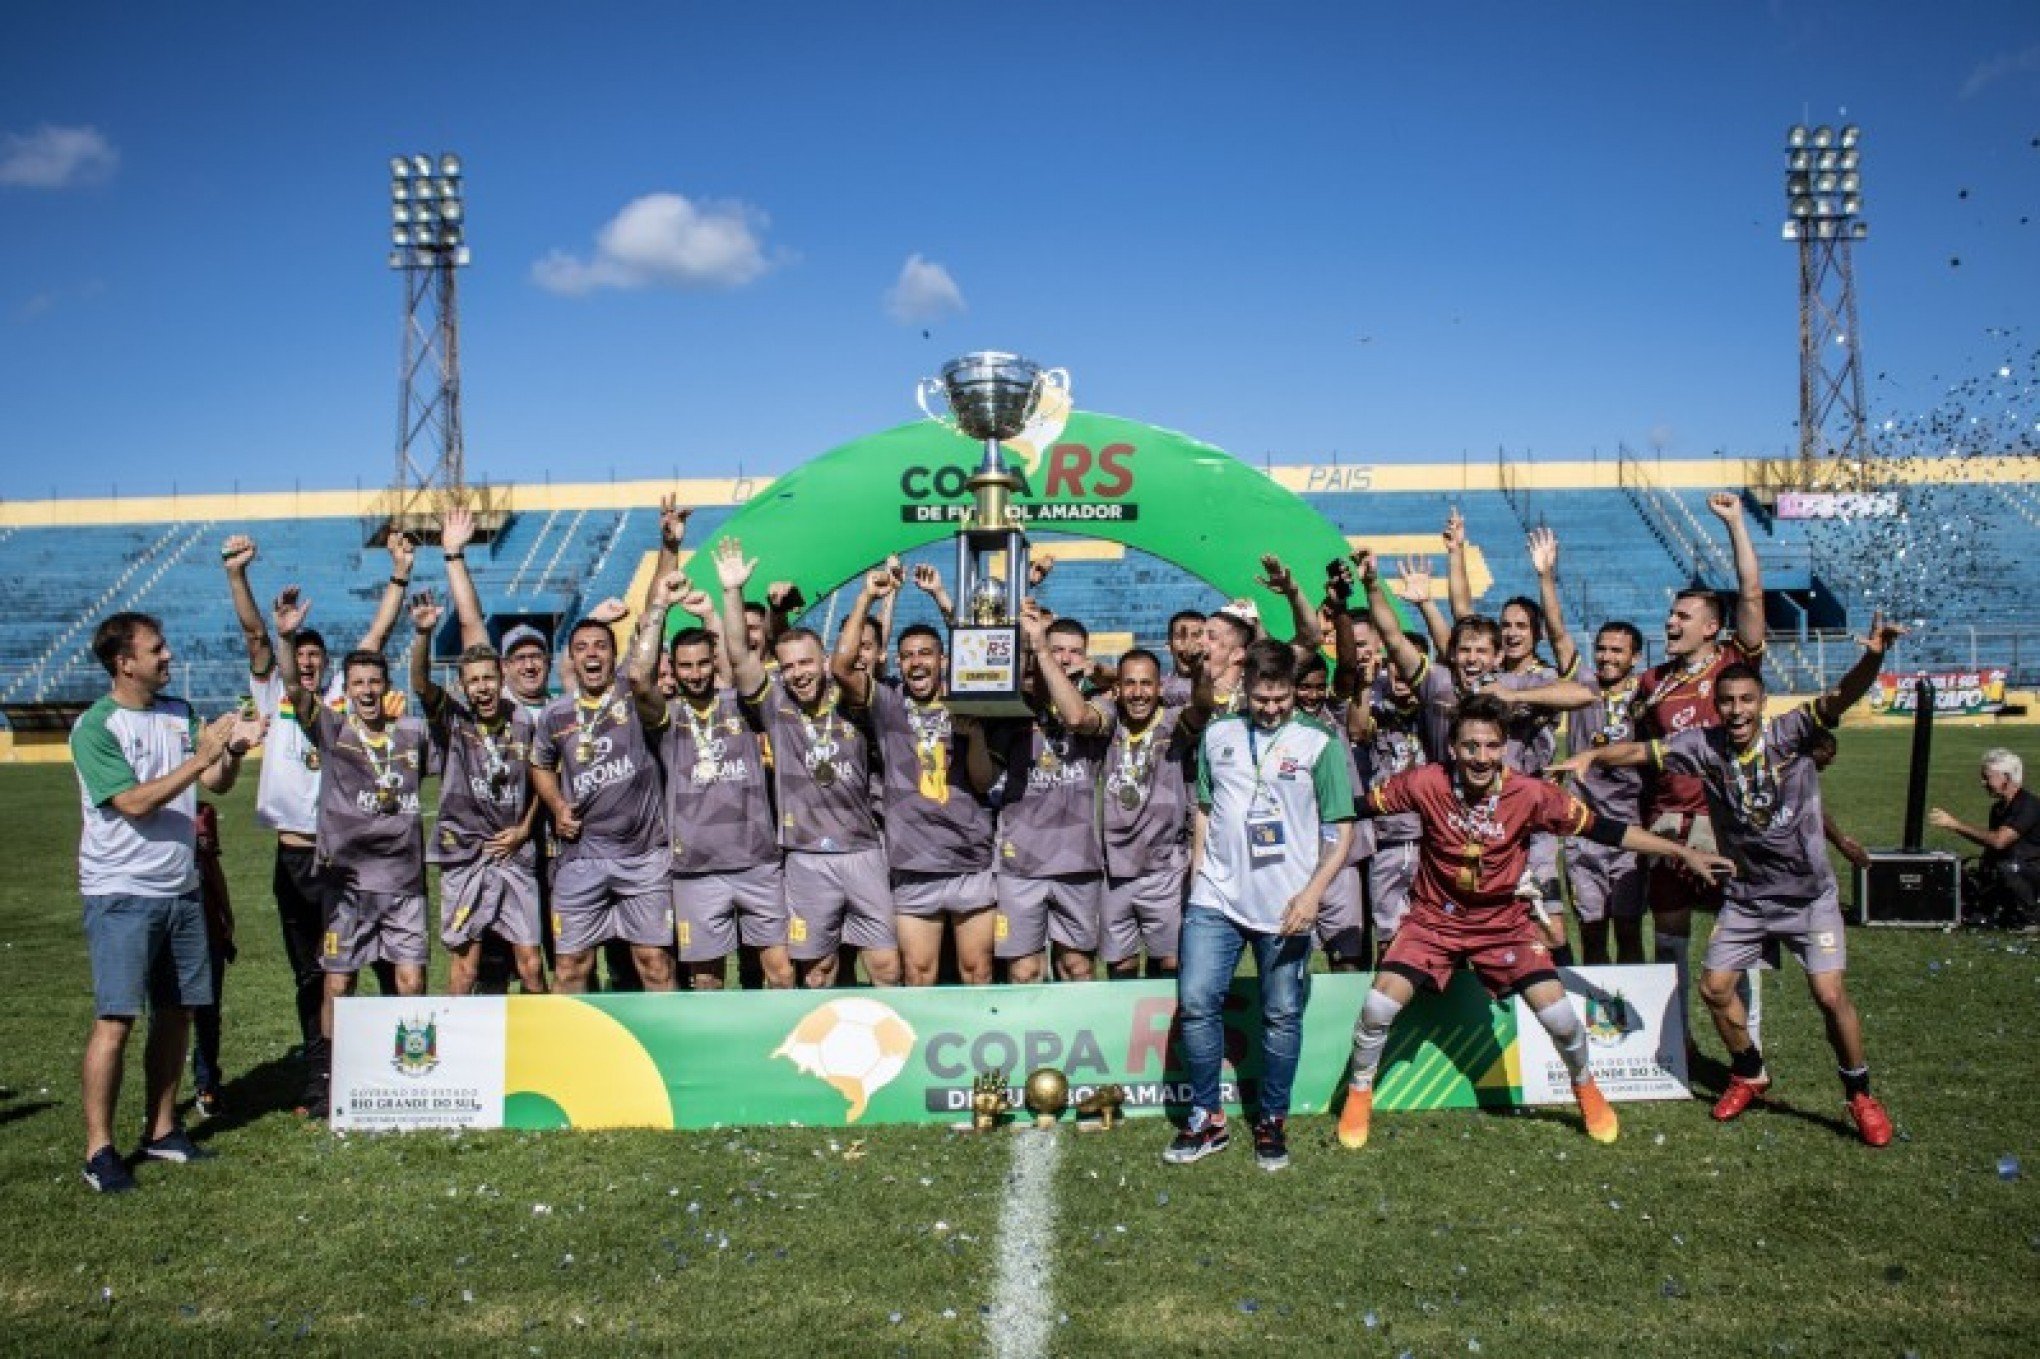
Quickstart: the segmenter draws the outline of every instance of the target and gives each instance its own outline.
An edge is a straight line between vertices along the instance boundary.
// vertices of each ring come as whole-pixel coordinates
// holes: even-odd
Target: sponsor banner
[[[339,1000],[335,1007],[330,1121],[336,1131],[448,1128],[481,1128],[503,1126],[507,997],[352,997]]]
[[[1569,997],[1588,1031],[1590,1067],[1602,1091],[1611,1101],[1689,1099],[1686,1081],[1685,1022],[1677,1007],[1673,968],[1668,965],[1586,967],[1559,969]],[[1573,1100],[1570,1077],[1552,1041],[1526,1003],[1519,996],[1512,1001],[1519,1046],[1521,1099],[1527,1104],[1571,1104]]]
[[[1877,715],[1910,717],[1917,711],[1917,685],[1920,678],[1928,678],[1935,687],[1934,707],[1936,716],[1977,716],[2001,713],[2006,703],[2007,673],[2002,667],[1979,670],[1935,672],[1918,672],[1902,675],[1880,675],[1867,696],[1870,710]]]
[[[763,992],[344,1000],[337,1007],[333,1096],[335,1128],[840,1126],[967,1122],[971,1083],[983,1070],[1003,1069],[1015,1109],[1027,1071],[1052,1065],[1066,1072],[1076,1101],[1108,1081],[1122,1086],[1131,1116],[1181,1112],[1190,1097],[1175,1020],[1174,983],[1157,981],[1069,985],[877,990],[837,993]],[[1461,974],[1444,995],[1420,995],[1398,1021],[1377,1082],[1377,1107],[1390,1111],[1519,1104],[1527,1100],[1516,1036],[1526,1020],[1509,1005],[1492,1005],[1470,974]],[[1371,978],[1362,973],[1314,976],[1292,1108],[1299,1115],[1332,1108],[1344,1084],[1353,1023]],[[1226,1002],[1225,1099],[1253,1102],[1260,1081],[1257,983],[1241,977]],[[1663,1031],[1669,969],[1589,969],[1583,974]],[[1610,1098],[1665,1097],[1616,1080],[1610,1065]],[[1627,1019],[1602,1026],[1620,1035]],[[1666,981],[1632,978],[1664,971]]]
[[[1886,518],[1897,516],[1900,512],[1898,495],[1890,492],[1780,492],[1776,505],[1776,517],[1789,520]]]

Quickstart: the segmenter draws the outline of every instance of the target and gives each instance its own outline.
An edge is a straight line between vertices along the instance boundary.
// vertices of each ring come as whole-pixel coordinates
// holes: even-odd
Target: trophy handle
[[[916,386],[916,401],[925,416],[932,421],[954,430],[956,426],[953,416],[949,412],[945,385],[940,378],[923,378]],[[931,407],[927,398],[932,390],[943,398],[941,414]]]
[[[1044,404],[1046,394],[1050,388],[1060,389],[1067,400],[1071,386],[1069,371],[1060,367],[1041,370],[1037,372],[1027,406],[1027,421],[1031,423]]]
[[[1068,369],[1058,367],[1040,370],[1037,381],[1044,385],[1059,387],[1067,394],[1071,387],[1071,379]]]

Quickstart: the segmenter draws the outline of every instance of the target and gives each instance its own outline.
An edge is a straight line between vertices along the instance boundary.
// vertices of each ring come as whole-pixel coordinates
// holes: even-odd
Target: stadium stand
[[[105,683],[87,648],[94,622],[115,609],[140,608],[162,616],[181,661],[180,687],[205,709],[222,708],[247,688],[242,645],[228,601],[216,548],[229,532],[253,532],[262,550],[254,575],[262,598],[294,582],[314,600],[313,621],[337,648],[351,645],[369,623],[386,574],[381,549],[365,548],[360,496],[319,494],[97,502],[26,502],[0,506],[0,584],[11,606],[0,623],[0,710],[16,713],[90,701]],[[1751,484],[1744,461],[1647,464],[1624,453],[1611,462],[1442,468],[1390,465],[1356,487],[1355,469],[1270,466],[1269,475],[1298,491],[1351,541],[1376,547],[1390,562],[1407,550],[1437,554],[1437,531],[1456,505],[1478,550],[1474,580],[1488,609],[1537,585],[1521,543],[1528,528],[1548,524],[1562,541],[1561,600],[1582,643],[1602,620],[1629,618],[1652,637],[1674,591],[1691,583],[1732,589],[1733,567],[1705,501],[1709,488]],[[469,561],[496,631],[523,620],[550,629],[638,583],[656,544],[658,482],[618,485],[514,488],[511,519],[496,540],[470,549]],[[1908,664],[1939,668],[2006,667],[2015,687],[2040,681],[2040,633],[2018,581],[2040,542],[2040,490],[2023,481],[1953,485],[1934,487],[1937,509],[1962,518],[1971,546],[1934,563],[1935,622],[1917,636]],[[1801,692],[1820,686],[1853,653],[1846,636],[1890,590],[1890,562],[1873,571],[1865,563],[1888,550],[1890,526],[1877,520],[1809,522],[1775,518],[1757,491],[1744,491],[1769,593],[1774,678]],[[1092,625],[1101,654],[1135,644],[1161,649],[1172,612],[1222,603],[1214,589],[1166,561],[1118,544],[1042,532],[1035,541],[1060,560],[1042,595],[1052,607]],[[682,483],[683,496],[701,502],[689,537],[704,542],[735,512],[729,482]],[[806,621],[832,630],[855,584],[816,600]],[[907,589],[896,622],[935,621],[926,598]],[[437,553],[420,553],[416,586],[444,589]],[[909,555],[949,571],[954,551],[940,543]],[[407,625],[392,636],[391,661],[406,660]],[[1300,577],[1314,590],[1322,563],[1295,562]],[[434,641],[438,660],[456,650],[451,626]]]

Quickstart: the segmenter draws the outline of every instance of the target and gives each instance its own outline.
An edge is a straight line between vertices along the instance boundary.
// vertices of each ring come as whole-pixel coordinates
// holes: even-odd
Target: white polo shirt
[[[80,787],[83,823],[79,851],[80,890],[83,896],[124,896],[173,898],[197,891],[195,784],[147,816],[125,816],[110,804],[118,794],[171,774],[194,754],[200,725],[190,706],[181,699],[160,695],[145,709],[122,707],[110,694],[99,699],[75,724],[68,739]]]
[[[1202,859],[1189,896],[1190,904],[1215,908],[1242,928],[1261,933],[1277,931],[1291,899],[1308,883],[1318,867],[1321,845],[1336,835],[1335,824],[1355,818],[1352,790],[1343,740],[1326,725],[1295,712],[1273,732],[1257,728],[1247,716],[1223,715],[1210,723],[1199,746],[1196,799],[1208,815]]]

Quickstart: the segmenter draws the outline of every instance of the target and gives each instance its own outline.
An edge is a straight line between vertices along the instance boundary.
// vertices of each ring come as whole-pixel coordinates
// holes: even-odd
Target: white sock
[[[1762,993],[1760,972],[1754,968],[1740,973],[1737,984],[1737,992],[1746,1007],[1746,1030],[1752,1044],[1761,1050]]]
[[[1355,1025],[1351,1069],[1349,1080],[1351,1088],[1362,1091],[1370,1090],[1393,1022],[1403,1007],[1402,1003],[1377,990],[1369,990]]]
[[[1671,962],[1675,972],[1675,986],[1674,995],[1675,1011],[1687,1036],[1687,1042],[1691,1043],[1691,1028],[1689,1002],[1690,939],[1684,935],[1677,936],[1659,933],[1655,940],[1657,962]]]
[[[1551,1037],[1568,1071],[1574,1085],[1579,1085],[1591,1076],[1588,1055],[1588,1035],[1569,997],[1562,998],[1535,1011],[1536,1018]]]

